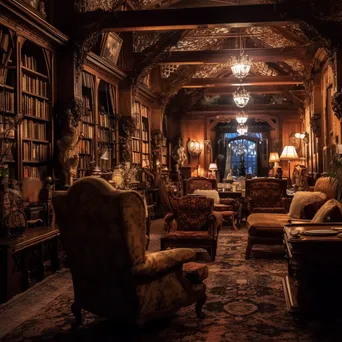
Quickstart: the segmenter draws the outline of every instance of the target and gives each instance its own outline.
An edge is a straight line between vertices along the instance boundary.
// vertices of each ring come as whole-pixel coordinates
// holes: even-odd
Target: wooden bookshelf
[[[135,101],[133,105],[133,111],[132,115],[136,122],[136,130],[134,135],[132,139],[132,162],[135,164],[141,164],[145,160],[151,163],[150,125],[150,109],[139,101]]]
[[[163,137],[162,144],[162,154],[161,158],[162,158],[161,162],[162,166],[163,169],[168,168],[166,169],[170,170],[170,164],[171,148],[171,144],[169,143],[168,142],[166,137]]]
[[[79,156],[78,179],[87,175],[90,163],[94,162],[100,167],[102,171],[112,171],[117,164],[117,157],[118,153],[117,148],[118,131],[117,114],[117,87],[103,80],[95,73],[94,74],[84,71],[82,74],[82,96],[85,112],[78,127],[79,133],[84,133],[79,146]]]
[[[21,47],[20,76],[21,104],[21,109],[24,116],[21,126],[20,135],[20,140],[22,163],[22,174],[18,178],[36,177],[42,180],[48,175],[52,176],[52,170],[50,164],[52,153],[53,130],[52,105],[52,84],[50,75],[52,74],[51,66],[51,58],[48,51],[30,41],[26,40]]]

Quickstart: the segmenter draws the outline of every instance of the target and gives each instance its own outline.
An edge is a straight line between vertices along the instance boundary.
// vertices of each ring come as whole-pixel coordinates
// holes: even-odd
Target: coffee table
[[[293,316],[299,325],[305,324],[310,318],[324,317],[324,319],[331,317],[341,316],[341,312],[342,298],[341,294],[342,282],[342,239],[336,235],[332,236],[308,236],[303,233],[310,231],[321,229],[328,229],[342,227],[342,223],[338,224],[329,224],[307,224],[289,225],[284,227],[284,242],[288,260],[288,274],[283,281],[283,285],[287,309]],[[298,231],[300,232],[299,237],[293,234]]]

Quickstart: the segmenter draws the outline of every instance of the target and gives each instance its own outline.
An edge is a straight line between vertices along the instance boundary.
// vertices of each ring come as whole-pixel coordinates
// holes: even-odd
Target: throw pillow
[[[304,206],[303,213],[303,218],[306,219],[312,219],[320,208],[325,204],[327,200],[325,200],[318,202],[310,203]]]
[[[290,207],[289,214],[290,218],[300,219],[303,215],[304,206],[310,203],[319,202],[320,202],[326,199],[326,195],[324,193],[320,192],[300,191],[296,192],[292,200]]]
[[[218,204],[220,203],[220,199],[219,194],[217,190],[203,190],[197,189],[199,190],[195,190],[194,193],[196,195],[200,195],[204,196],[208,198],[212,198],[214,200],[214,204]]]
[[[314,217],[311,221],[311,223],[322,223],[328,221],[337,221],[342,220],[342,206],[338,201],[334,199],[330,199],[318,210]]]

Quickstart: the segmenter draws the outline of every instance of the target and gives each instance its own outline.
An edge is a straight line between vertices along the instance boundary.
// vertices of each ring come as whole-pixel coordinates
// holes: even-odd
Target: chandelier
[[[233,91],[233,98],[236,105],[240,108],[244,108],[248,103],[250,99],[250,95],[248,91],[242,86],[242,88],[239,87],[234,93]]]
[[[246,123],[248,119],[248,115],[243,111],[239,112],[236,116],[236,119],[239,125],[241,125],[246,124]]]
[[[241,53],[239,57],[233,56],[232,58],[231,65],[231,69],[234,76],[239,79],[241,80],[246,77],[249,73],[251,67],[252,61],[250,57],[242,52]]]
[[[245,145],[241,143],[236,143],[238,144],[232,144],[231,148],[236,155],[242,155],[248,152],[247,151],[247,150]]]
[[[245,124],[239,124],[237,128],[237,133],[240,135],[246,135],[248,132],[248,126]]]

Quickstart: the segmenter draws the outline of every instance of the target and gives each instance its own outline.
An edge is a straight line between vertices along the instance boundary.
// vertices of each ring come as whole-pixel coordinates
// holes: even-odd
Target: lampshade
[[[209,168],[208,169],[212,171],[216,171],[218,168],[216,163],[210,163]]]
[[[279,156],[280,155],[276,152],[271,152],[269,157],[269,161],[270,163],[274,162],[278,162],[280,161]]]
[[[296,150],[294,146],[285,146],[280,157],[280,160],[289,160],[287,161],[293,160],[297,160],[298,158],[298,156]]]

